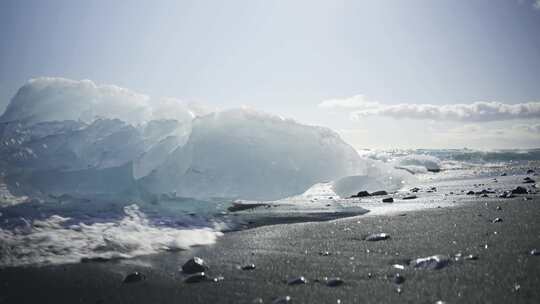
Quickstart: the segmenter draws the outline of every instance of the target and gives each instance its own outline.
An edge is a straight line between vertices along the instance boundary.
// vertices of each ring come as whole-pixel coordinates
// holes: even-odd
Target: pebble
[[[255,264],[247,264],[245,265],[244,265],[240,268],[243,270],[254,270],[256,268]]]
[[[222,276],[216,276],[218,277],[214,277],[212,280],[212,282],[216,283],[220,282],[224,280],[224,277]]]
[[[393,203],[394,201],[395,200],[391,197],[387,198],[383,198],[382,201],[384,203]]]
[[[492,223],[496,223],[503,222],[503,219],[501,218],[495,218],[492,222]]]
[[[326,285],[329,287],[336,287],[341,285],[345,283],[344,282],[341,278],[337,277],[335,278],[327,278],[326,281]]]
[[[530,252],[530,255],[533,256],[540,256],[540,250],[536,249],[532,249]]]
[[[511,193],[514,194],[527,194],[527,189],[523,187],[519,186],[517,187],[513,190],[512,191]]]
[[[502,208],[501,206],[497,206],[496,209],[497,210],[499,211],[503,209]]]
[[[374,234],[371,234],[365,237],[365,240],[368,241],[377,241],[386,240],[390,238],[390,235],[386,233],[378,233]]]
[[[203,272],[199,272],[189,276],[189,277],[186,278],[184,282],[187,283],[197,283],[205,281],[209,280],[208,279],[207,275]]]
[[[124,278],[123,282],[126,283],[132,283],[141,281],[146,279],[145,275],[139,272],[134,272],[130,274],[129,274]]]
[[[418,197],[415,195],[409,195],[411,196],[406,196],[402,198],[404,200],[408,200],[415,199]]]
[[[296,285],[307,284],[307,280],[303,276],[299,276],[299,277],[292,278],[287,281],[287,284],[290,285]]]
[[[394,276],[393,281],[394,283],[399,285],[400,284],[404,283],[405,282],[405,278],[398,273]]]
[[[322,256],[330,256],[331,254],[330,252],[326,251],[323,251],[319,252],[319,255]]]
[[[410,265],[416,268],[431,269],[440,269],[445,267],[449,265],[450,264],[450,260],[447,256],[439,255],[428,256],[430,257],[419,258],[411,261]]]
[[[208,270],[208,266],[207,266],[202,258],[198,257],[194,257],[190,259],[182,266],[182,271],[187,274],[199,273]]]

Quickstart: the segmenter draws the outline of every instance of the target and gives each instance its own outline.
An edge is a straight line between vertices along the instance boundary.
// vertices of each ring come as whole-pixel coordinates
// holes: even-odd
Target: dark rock
[[[280,297],[275,299],[272,303],[273,304],[281,304],[292,303],[292,298],[289,296],[283,296],[285,297]]]
[[[187,283],[197,283],[202,282],[210,280],[204,272],[200,272],[189,276],[189,277],[186,278],[184,282]]]
[[[472,191],[469,191],[465,194],[470,195],[475,195],[475,192],[471,190]]]
[[[503,173],[499,176],[507,176],[507,173]]]
[[[388,193],[386,191],[382,190],[380,191],[376,191],[371,193],[371,196],[375,196],[388,195]]]
[[[496,223],[503,222],[503,219],[501,218],[495,218],[492,222],[492,223]]]
[[[527,170],[526,174],[531,174],[535,173],[535,171],[531,169],[530,169],[528,170]]]
[[[256,268],[255,264],[247,264],[245,265],[244,265],[240,268],[243,270],[254,270]]]
[[[400,285],[398,284],[403,284],[401,283],[405,282],[405,278],[398,273],[394,276],[393,281],[394,283]]]
[[[390,238],[390,235],[386,233],[378,233],[374,234],[371,234],[365,237],[365,240],[368,241],[377,241],[386,240]]]
[[[329,256],[332,254],[330,252],[326,251],[323,251],[319,252],[319,255],[324,256]]]
[[[406,196],[402,198],[404,200],[408,200],[415,199],[418,197],[415,195],[409,195],[411,196]]]
[[[326,285],[330,287],[336,287],[344,284],[344,282],[341,278],[337,277],[335,278],[327,278],[326,281]]]
[[[540,256],[540,250],[536,249],[533,249],[528,253],[532,256]]]
[[[486,198],[490,196],[486,194],[482,194],[481,197]]]
[[[207,266],[202,258],[196,257],[194,257],[190,259],[182,266],[182,271],[187,274],[200,273],[205,271],[208,270],[208,266]]]
[[[393,203],[394,201],[395,200],[391,197],[387,198],[383,198],[382,201],[384,203]]]
[[[512,191],[511,193],[514,194],[527,194],[527,189],[523,187],[519,186],[517,187],[513,190]]]
[[[524,180],[523,184],[524,183],[533,183],[533,185],[536,181],[533,179],[529,177],[525,177]]]
[[[496,210],[501,211],[502,209],[502,207],[501,206],[497,206],[496,209]]]
[[[307,280],[303,276],[299,276],[299,277],[292,278],[287,281],[287,284],[290,285],[296,285],[307,284]]]
[[[146,279],[146,276],[143,274],[139,272],[134,272],[129,274],[124,278],[123,283],[130,283],[139,282]]]
[[[372,196],[368,193],[370,192],[365,191],[361,191],[356,194],[357,195],[352,195],[351,198],[356,198],[365,197]]]
[[[502,198],[510,198],[514,197],[513,193],[511,192],[513,191],[505,191],[497,197]]]
[[[415,187],[411,189],[410,188],[410,192],[417,193],[420,189],[421,188]]]

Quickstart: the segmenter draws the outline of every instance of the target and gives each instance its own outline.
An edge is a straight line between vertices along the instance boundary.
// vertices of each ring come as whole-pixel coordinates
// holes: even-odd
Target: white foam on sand
[[[137,205],[131,205],[124,208],[125,216],[122,220],[116,222],[96,223],[88,225],[81,223],[69,226],[65,225],[69,218],[54,215],[45,220],[35,220],[23,229],[8,230],[0,229],[0,267],[30,265],[38,265],[72,263],[76,263],[84,259],[90,259],[101,258],[105,259],[126,258],[157,253],[163,251],[184,250],[196,245],[208,245],[214,243],[222,233],[211,228],[181,229],[152,226],[144,214],[139,209]]]

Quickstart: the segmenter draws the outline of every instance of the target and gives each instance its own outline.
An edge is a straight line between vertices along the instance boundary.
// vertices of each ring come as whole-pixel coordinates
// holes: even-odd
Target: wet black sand
[[[434,303],[440,300],[449,303],[540,303],[540,256],[531,256],[528,252],[534,248],[540,249],[540,200],[538,196],[528,195],[532,200],[524,200],[523,196],[510,199],[474,198],[459,207],[426,210],[391,216],[362,216],[326,222],[275,225],[228,233],[213,246],[197,248],[191,251],[162,254],[124,261],[83,263],[72,265],[0,269],[0,303],[253,303],[254,299],[260,298],[267,304],[277,297],[289,295],[294,303],[338,303],[338,299],[343,303]],[[439,270],[425,270],[408,267],[404,270],[393,268],[392,264],[406,264],[406,260],[438,254],[452,256],[459,252],[478,255],[478,260],[459,261]],[[193,254],[204,258],[211,268],[206,272],[211,276],[223,275],[224,280],[217,283],[207,282],[188,284],[183,282],[184,276],[177,270]],[[384,231],[392,236],[389,240],[374,242],[362,241],[363,235]],[[145,281],[127,284],[122,283],[124,276],[138,270],[147,276]],[[329,287],[315,280],[334,276],[340,276],[345,282],[342,286]],[[283,281],[293,276],[306,276],[308,285],[289,286]],[[399,287],[390,278],[398,272],[406,279]],[[256,270],[239,270],[238,265],[254,263]],[[503,218],[503,222],[491,223],[495,217]],[[320,251],[328,251],[331,255],[321,256]]]

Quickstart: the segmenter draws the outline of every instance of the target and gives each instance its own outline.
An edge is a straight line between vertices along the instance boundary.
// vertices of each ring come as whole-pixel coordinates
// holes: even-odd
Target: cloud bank
[[[385,116],[399,119],[404,118],[422,120],[420,119],[473,122],[496,121],[519,119],[536,119],[540,118],[540,102],[534,102],[513,104],[509,104],[498,102],[485,102],[481,101],[468,104],[451,104],[443,105],[421,104],[400,104],[390,105],[368,100],[362,95],[358,95],[347,98],[326,100],[319,104],[319,108],[350,111],[352,119],[358,119],[369,116]]]

